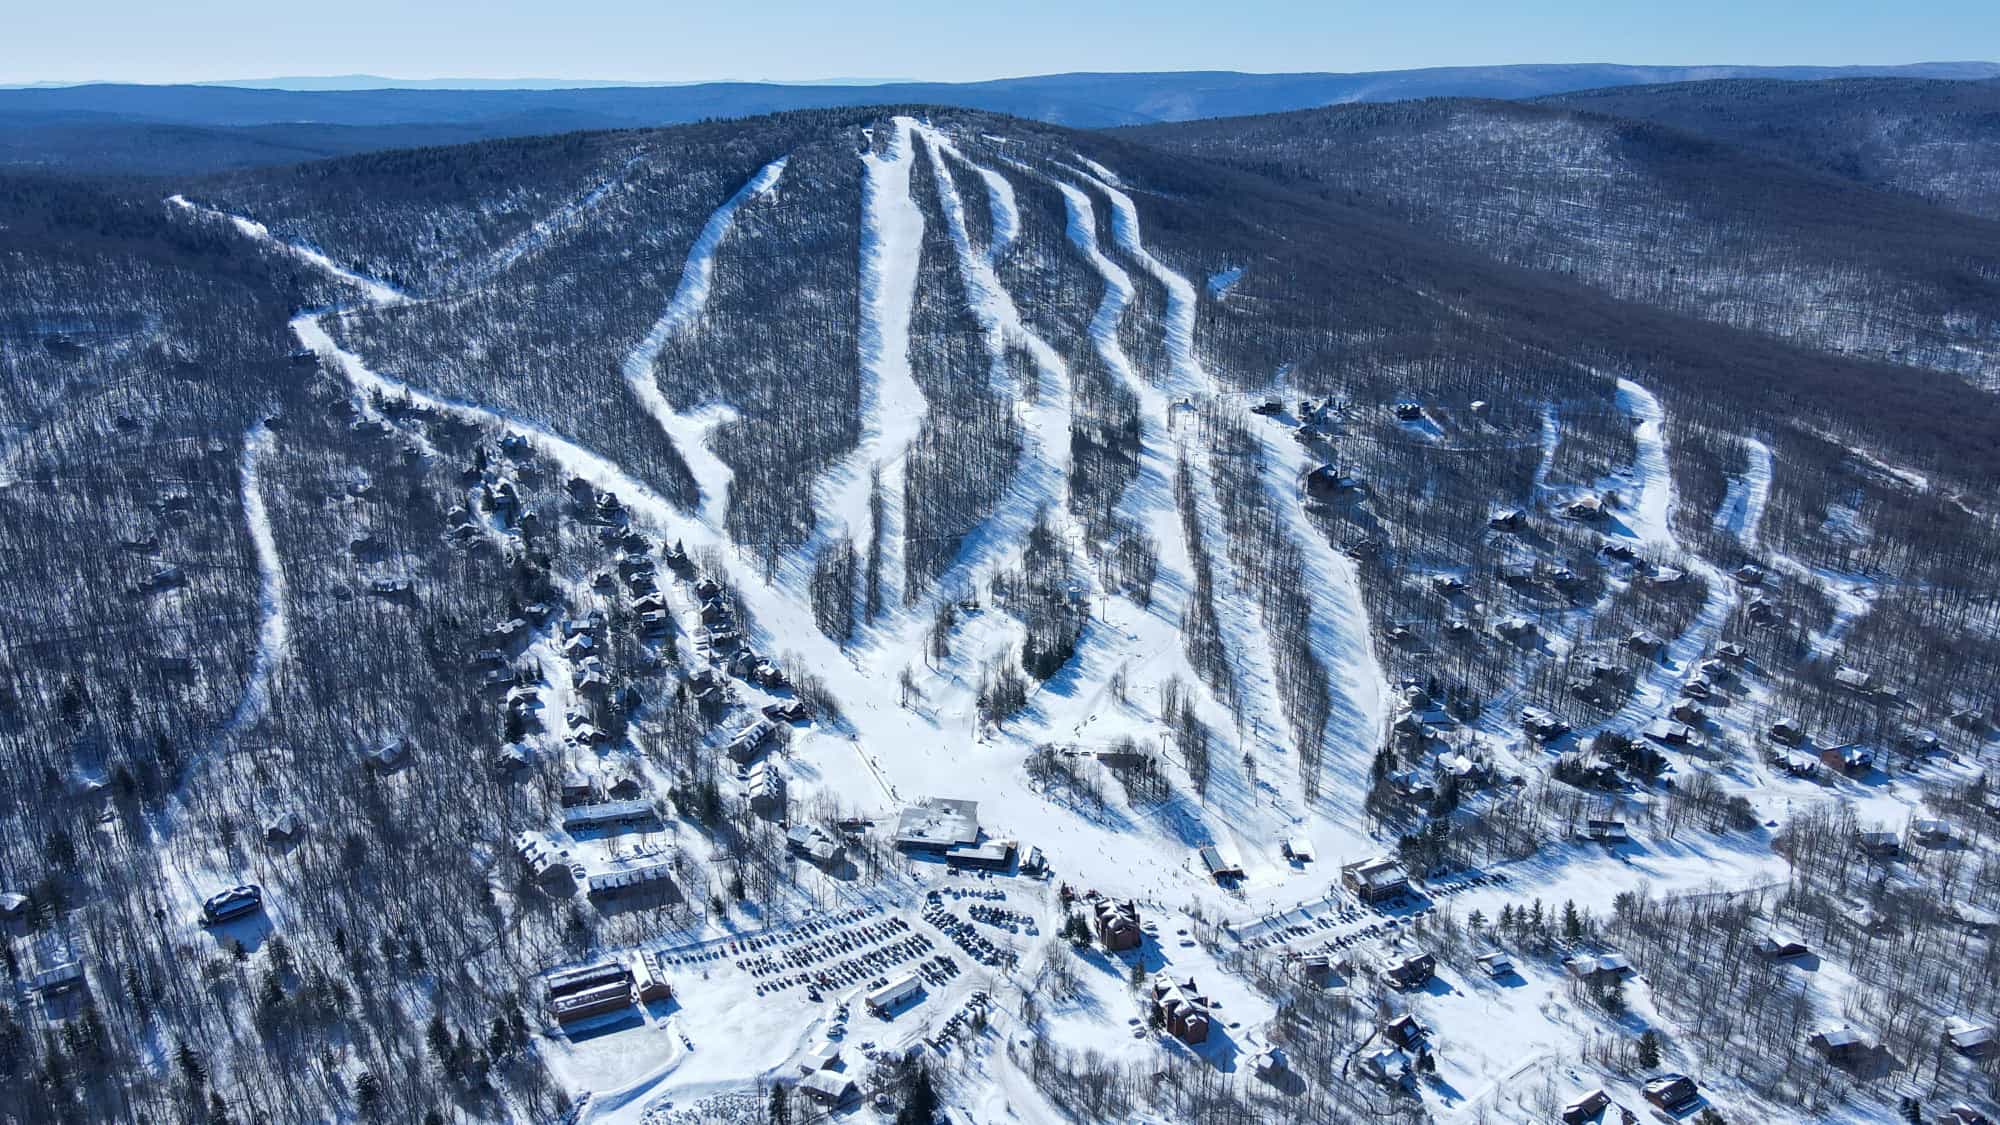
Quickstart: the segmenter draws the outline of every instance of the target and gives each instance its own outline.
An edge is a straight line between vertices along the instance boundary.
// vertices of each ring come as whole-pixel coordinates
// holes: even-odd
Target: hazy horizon
[[[500,0],[475,6],[453,0],[415,7],[378,0],[357,0],[333,13],[308,7],[280,13],[242,0],[208,0],[169,8],[126,0],[81,0],[16,12],[8,30],[15,48],[0,65],[0,84],[236,84],[324,79],[368,76],[399,82],[685,84],[725,81],[862,84],[902,81],[967,82],[1045,74],[1141,72],[1351,73],[1461,66],[1551,65],[1550,59],[1586,63],[1651,56],[1644,66],[1890,66],[2000,54],[2000,6],[1953,0],[1890,7],[1859,0],[1757,3],[1699,0],[1668,7],[1610,7],[1581,0],[1534,0],[1505,7],[1465,0],[1398,6],[1341,2],[1303,7],[1280,0],[1247,0],[1226,10],[1189,0],[1079,4],[1065,0],[1021,0],[1004,14],[895,0],[867,0],[835,9],[801,0],[767,0],[747,22],[741,12],[708,5],[601,0],[567,6],[558,19],[532,0]],[[260,62],[248,79],[244,59]]]

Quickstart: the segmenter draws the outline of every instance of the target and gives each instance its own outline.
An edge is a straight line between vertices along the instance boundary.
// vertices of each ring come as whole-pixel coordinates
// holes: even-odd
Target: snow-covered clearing
[[[774,190],[788,160],[782,156],[763,167],[710,215],[688,252],[675,293],[656,322],[622,362],[621,368],[630,390],[673,441],[701,490],[701,516],[709,525],[720,528],[732,473],[726,464],[708,447],[707,438],[714,428],[736,417],[734,409],[723,404],[684,412],[675,410],[659,389],[655,365],[661,351],[676,334],[692,331],[706,306],[711,290],[715,256],[742,205],[767,196]]]
[[[1634,435],[1637,453],[1632,471],[1632,485],[1621,494],[1624,502],[1620,512],[1632,537],[1653,546],[1672,546],[1674,542],[1670,522],[1674,499],[1674,488],[1667,459],[1663,430],[1664,413],[1656,397],[1644,387],[1629,379],[1620,378],[1617,383],[1617,403],[1635,422]]]
[[[972,165],[980,175],[988,193],[991,234],[985,257],[989,265],[996,266],[1003,260],[1020,234],[1020,218],[1016,196],[1012,183],[1005,175],[990,167]]]
[[[1234,266],[1210,273],[1206,281],[1206,287],[1211,297],[1218,299],[1224,298],[1243,276],[1246,271],[1244,267]]]
[[[240,488],[245,521],[251,540],[259,577],[260,623],[256,648],[244,694],[226,729],[233,734],[248,728],[268,711],[274,678],[288,650],[288,610],[285,574],[261,487],[260,461],[275,444],[270,428],[260,421],[247,432],[240,461]]]

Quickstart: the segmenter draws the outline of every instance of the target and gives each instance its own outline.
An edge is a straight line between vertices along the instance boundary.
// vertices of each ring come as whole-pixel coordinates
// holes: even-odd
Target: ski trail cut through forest
[[[1323,740],[1339,751],[1322,761],[1322,777],[1332,770],[1331,784],[1321,784],[1322,797],[1365,793],[1370,783],[1369,771],[1384,728],[1388,682],[1376,652],[1355,562],[1336,549],[1305,512],[1303,480],[1318,465],[1307,450],[1292,440],[1266,444],[1279,453],[1269,459],[1266,481],[1273,501],[1303,554],[1304,586],[1310,599],[1309,636],[1312,653],[1327,674],[1329,685],[1329,716]]]
[[[598,488],[618,493],[640,522],[669,537],[682,540],[690,548],[709,547],[726,552],[731,544],[718,530],[687,516],[612,460],[535,424],[474,403],[458,402],[422,391],[372,370],[361,357],[338,346],[320,320],[340,314],[338,309],[303,312],[289,323],[298,342],[333,364],[363,404],[374,398],[398,399],[461,418],[475,425],[521,435],[542,456]],[[750,616],[749,628],[761,651],[774,653],[793,667],[819,675],[841,707],[843,724],[855,736],[857,748],[871,743],[906,745],[935,737],[935,731],[895,704],[887,688],[874,682],[814,626],[809,608],[754,572],[715,575],[741,598]],[[278,248],[285,246],[266,232],[251,236]]]
[[[659,389],[655,363],[668,342],[680,333],[692,330],[705,309],[712,287],[714,259],[740,208],[751,200],[766,197],[775,189],[789,157],[781,157],[764,166],[711,214],[689,249],[676,290],[659,318],[623,361],[621,368],[630,390],[675,445],[700,488],[700,517],[711,526],[721,527],[733,472],[706,444],[712,429],[736,417],[734,410],[723,405],[683,412],[675,410]]]
[[[997,268],[1020,234],[1020,221],[1017,201],[1012,182],[997,170],[976,164],[960,156],[982,179],[988,192],[991,234],[985,257],[989,266]]]
[[[1140,443],[1138,472],[1120,497],[1117,520],[1150,537],[1158,549],[1158,571],[1151,605],[1146,611],[1171,632],[1175,667],[1186,671],[1188,687],[1206,697],[1225,717],[1235,714],[1230,700],[1220,696],[1187,658],[1184,626],[1197,595],[1192,549],[1184,530],[1174,487],[1182,441],[1171,435],[1172,429],[1199,425],[1194,411],[1176,407],[1160,389],[1135,372],[1119,341],[1119,330],[1136,293],[1129,274],[1103,252],[1099,242],[1095,206],[1087,191],[1073,183],[1053,180],[1065,199],[1068,236],[1103,281],[1106,288],[1088,328],[1095,350],[1112,376],[1126,387],[1138,405]],[[1208,809],[1222,826],[1253,823],[1258,797],[1241,766],[1241,754],[1229,753],[1211,757],[1212,778]],[[1227,603],[1215,606],[1230,682],[1242,696],[1257,686],[1243,683],[1236,662],[1244,657],[1242,633],[1222,618],[1232,609]],[[1233,563],[1220,555],[1223,534],[1203,543],[1214,574],[1227,574]],[[1198,505],[1206,492],[1207,467],[1191,457],[1189,471],[1195,481]],[[1211,496],[1202,515],[1203,526],[1213,526],[1218,513]],[[1283,729],[1277,714],[1258,720],[1269,731]],[[1258,842],[1237,840],[1239,851],[1249,855]]]
[[[624,183],[631,170],[644,160],[643,152],[626,160],[617,172],[537,221],[498,250],[468,276],[462,284],[480,284],[504,273],[522,258],[539,251],[554,241],[597,207],[615,189]]]
[[[1704,601],[1694,620],[1644,665],[1624,706],[1592,730],[1634,730],[1665,711],[1677,693],[1679,684],[1717,642],[1738,598],[1734,584],[1720,569],[1697,555],[1682,550],[1668,523],[1676,502],[1664,432],[1664,413],[1654,394],[1636,382],[1622,378],[1617,381],[1617,402],[1633,421],[1636,447],[1634,470],[1638,488],[1631,534],[1648,545],[1671,552],[1704,582]]]
[[[1167,392],[1179,396],[1217,393],[1195,355],[1193,339],[1195,320],[1196,294],[1192,283],[1152,255],[1144,245],[1136,206],[1130,195],[1113,185],[1121,182],[1107,168],[1086,160],[1096,174],[1092,182],[1111,202],[1111,229],[1114,243],[1166,289],[1166,302],[1162,330],[1173,377]]]
[[[262,492],[260,462],[275,443],[267,424],[259,422],[246,433],[240,464],[241,501],[259,576],[260,622],[256,649],[243,696],[226,729],[232,735],[247,729],[268,711],[276,675],[289,647],[288,598],[282,562]]]
[[[1070,387],[1068,367],[1055,349],[1025,325],[1012,298],[998,278],[992,255],[975,254],[964,215],[964,203],[945,159],[946,154],[971,168],[986,180],[993,205],[994,231],[1019,229],[1010,184],[1003,196],[991,186],[995,178],[1006,184],[1005,178],[968,160],[938,131],[925,125],[919,131],[929,150],[942,211],[960,268],[968,310],[979,325],[991,367],[990,379],[997,392],[1014,394],[1016,413],[1028,442],[1008,490],[982,525],[966,534],[952,569],[976,568],[982,560],[1002,555],[1015,543],[1024,542],[1040,508],[1060,505],[1066,483]],[[1019,373],[1019,389],[1008,375],[1008,348],[1026,350],[1035,369]],[[1026,380],[1035,379],[1033,404],[1027,403]]]
[[[1560,442],[1561,431],[1556,408],[1550,404],[1545,404],[1540,413],[1540,433],[1539,442],[1541,454],[1534,471],[1532,483],[1532,494],[1529,499],[1531,508],[1539,506],[1548,488],[1547,479],[1551,471]]]
[[[1753,438],[1744,438],[1747,461],[1745,471],[1730,480],[1726,494],[1714,520],[1715,530],[1731,535],[1746,548],[1754,549],[1759,542],[1761,525],[1771,486],[1773,467],[1771,450],[1763,442]]]
[[[720,530],[682,514],[673,504],[630,475],[614,461],[524,419],[509,416],[480,405],[449,400],[409,386],[371,369],[361,357],[338,346],[320,322],[321,313],[306,313],[290,322],[299,342],[332,362],[364,401],[373,397],[407,400],[415,404],[526,438],[538,453],[601,490],[617,492],[638,521],[693,549],[706,546],[726,552],[731,544]],[[891,730],[856,729],[861,739],[910,739],[918,737],[914,719],[880,698],[882,691],[813,626],[809,609],[753,571],[715,575],[731,587],[748,609],[759,651],[775,653],[797,667],[823,677],[850,723],[861,729],[862,720],[881,720],[895,725]]]
[[[1196,507],[1204,528],[1217,532],[1209,541],[1221,548],[1210,552],[1217,616],[1236,696],[1235,709],[1249,713],[1258,742],[1276,747],[1296,742],[1296,730],[1289,740],[1275,664],[1275,649],[1261,611],[1249,612],[1250,607],[1262,605],[1246,587],[1233,551],[1229,523],[1214,484],[1213,446],[1189,460]],[[1104,166],[1089,163],[1095,174],[1086,179],[1109,200],[1113,243],[1163,288],[1167,302],[1158,331],[1169,361],[1168,394],[1138,380],[1134,386],[1149,418],[1164,418],[1172,406],[1168,396],[1216,401],[1218,392],[1195,356],[1193,340],[1195,291],[1191,283],[1153,256],[1145,245],[1135,203],[1128,194],[1113,186],[1119,179]],[[1259,476],[1269,471],[1269,458],[1260,453]],[[1261,446],[1262,434],[1250,431]]]
[[[877,541],[884,607],[897,606],[907,585],[903,569],[903,510],[904,452],[921,431],[929,406],[911,371],[909,339],[924,224],[923,215],[911,193],[915,121],[899,115],[887,155],[864,152],[860,246],[859,437],[856,449],[820,482],[817,509],[830,532],[843,526],[865,556],[870,536]],[[881,525],[870,518],[871,472],[879,467],[881,475]]]
[[[1630,379],[1619,378],[1617,384],[1617,404],[1633,419],[1636,453],[1633,468],[1635,494],[1627,508],[1630,518],[1629,528],[1637,539],[1654,546],[1676,546],[1670,524],[1674,500],[1674,489],[1666,453],[1663,429],[1664,415],[1658,400],[1650,391]]]
[[[195,204],[178,193],[169,197],[168,202],[192,213],[228,220],[241,233],[253,241],[276,249],[305,261],[326,273],[360,289],[370,302],[379,305],[399,303],[410,299],[403,291],[339,265],[323,253],[313,248],[286,242],[271,234],[265,225],[254,220]]]

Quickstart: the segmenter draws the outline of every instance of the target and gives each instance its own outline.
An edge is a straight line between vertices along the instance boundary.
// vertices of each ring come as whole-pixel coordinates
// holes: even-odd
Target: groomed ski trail
[[[1067,479],[1070,384],[1068,366],[1054,348],[1025,325],[1012,298],[996,274],[994,256],[975,254],[964,215],[964,203],[944,156],[948,154],[987,179],[995,230],[1019,230],[1011,184],[1003,195],[992,187],[992,180],[1005,178],[968,160],[938,129],[920,125],[917,131],[929,150],[942,212],[963,280],[968,310],[979,325],[990,364],[989,378],[996,391],[1013,394],[1017,418],[1028,441],[1009,488],[982,524],[966,534],[950,570],[973,569],[1023,543],[1039,508],[1061,506]],[[1019,388],[1009,376],[1007,358],[1010,347],[1028,352],[1035,369],[1019,373]],[[1028,405],[1025,392],[1027,379],[1035,380],[1035,401]],[[942,597],[946,583],[933,583],[933,597]]]
[[[536,222],[492,254],[459,284],[478,284],[488,281],[510,269],[519,260],[544,248],[596,208],[616,188],[624,183],[631,170],[644,160],[644,153],[632,156],[612,175]]]
[[[1731,479],[1724,499],[1713,522],[1716,530],[1731,535],[1746,548],[1753,549],[1758,545],[1763,517],[1772,480],[1773,460],[1769,446],[1759,440],[1746,437],[1744,441],[1747,460],[1745,471]]]
[[[870,534],[879,542],[883,605],[892,610],[900,604],[906,588],[903,545],[905,451],[920,432],[929,406],[913,375],[909,355],[909,338],[924,226],[923,216],[910,192],[916,121],[898,115],[887,156],[863,152],[862,220],[860,242],[859,438],[855,450],[821,478],[814,491],[821,530],[809,541],[807,557],[843,529],[865,557]],[[880,527],[873,527],[869,511],[870,471],[880,466],[883,516]]]
[[[1674,487],[1667,457],[1663,430],[1664,413],[1657,399],[1650,391],[1630,379],[1618,378],[1616,386],[1617,403],[1634,421],[1634,438],[1637,451],[1632,472],[1635,483],[1634,494],[1624,510],[1629,515],[1628,526],[1634,537],[1652,546],[1677,547],[1670,524],[1674,503]]]
[[[1105,291],[1088,329],[1094,346],[1111,374],[1134,395],[1139,408],[1141,443],[1138,476],[1128,485],[1119,503],[1119,518],[1149,534],[1158,547],[1159,574],[1150,612],[1171,626],[1174,664],[1188,673],[1188,681],[1226,715],[1233,713],[1227,701],[1218,698],[1189,664],[1181,631],[1195,590],[1191,550],[1184,533],[1174,489],[1177,465],[1168,448],[1185,449],[1186,439],[1166,437],[1168,421],[1179,415],[1178,426],[1195,427],[1194,411],[1177,408],[1160,389],[1134,371],[1117,335],[1135,292],[1129,274],[1105,254],[1098,242],[1095,206],[1088,193],[1071,182],[1055,181],[1066,202],[1068,236],[1105,283]],[[1254,674],[1245,677],[1243,661],[1267,658],[1268,650],[1246,649],[1246,627],[1261,631],[1261,623],[1245,623],[1226,601],[1216,607],[1217,626],[1222,632],[1239,706],[1255,715],[1254,726],[1265,732],[1284,729],[1279,713],[1269,708],[1270,688]],[[1212,822],[1234,837],[1238,854],[1252,856],[1261,842],[1252,834],[1259,797],[1242,770],[1240,752],[1212,757],[1213,780],[1224,783],[1217,796],[1237,799],[1237,805],[1212,805]],[[1189,461],[1205,528],[1215,528],[1214,544],[1206,544],[1214,575],[1233,574],[1233,563],[1215,548],[1224,539],[1212,490],[1206,489],[1207,471],[1198,451]]]
[[[290,327],[301,343],[331,361],[360,396],[405,399],[426,408],[522,436],[544,457],[597,488],[617,493],[638,522],[688,546],[727,551],[731,545],[722,531],[684,513],[611,460],[531,422],[475,404],[446,399],[409,386],[370,368],[358,355],[340,348],[319,322],[324,313],[307,313],[294,318]],[[876,684],[814,626],[809,608],[749,568],[721,576],[748,608],[758,651],[794,658],[797,666],[819,675],[842,705],[844,718],[863,741],[935,739],[935,732],[891,701],[894,685]]]
[[[1621,377],[1617,382],[1617,402],[1633,421],[1636,450],[1633,473],[1639,486],[1629,533],[1645,544],[1672,555],[1703,580],[1705,599],[1694,620],[1667,644],[1666,648],[1643,667],[1625,704],[1609,718],[1592,726],[1591,731],[1634,729],[1663,714],[1677,694],[1679,685],[1716,643],[1738,599],[1735,584],[1719,568],[1691,552],[1684,551],[1673,534],[1669,520],[1677,502],[1664,435],[1664,413],[1656,397],[1639,383]]]
[[[1351,562],[1335,552],[1305,516],[1297,491],[1297,482],[1309,468],[1296,448],[1274,452],[1261,427],[1250,430],[1261,446],[1261,480],[1274,514],[1303,555],[1312,602],[1310,647],[1332,686],[1326,738],[1352,752],[1335,759],[1352,767],[1341,774],[1343,783],[1363,777],[1378,737],[1386,683],[1369,638],[1366,615]],[[1193,283],[1146,248],[1135,201],[1122,187],[1122,179],[1099,163],[1081,158],[1092,171],[1094,186],[1110,200],[1113,239],[1121,250],[1164,287],[1167,298],[1161,328],[1170,367],[1169,393],[1218,400],[1222,391],[1200,362],[1193,342],[1198,295]],[[1254,689],[1272,733],[1288,728],[1278,690],[1274,643],[1260,613],[1230,615],[1227,627],[1242,666],[1238,681]],[[1233,560],[1225,559],[1216,567],[1220,597],[1236,605],[1252,605]],[[1211,472],[1197,465],[1193,481],[1210,526],[1224,526]]]
[[[600,489],[619,493],[637,521],[693,548],[707,546],[726,552],[730,542],[719,530],[686,515],[611,460],[525,419],[509,416],[478,404],[451,400],[417,389],[373,370],[361,357],[338,346],[320,321],[340,313],[335,309],[304,312],[293,318],[289,327],[300,344],[331,362],[363,403],[374,397],[401,399],[481,425],[521,435],[545,458]],[[895,705],[892,686],[876,683],[813,626],[810,608],[752,571],[717,576],[727,581],[748,609],[758,649],[790,660],[821,677],[841,706],[846,725],[863,744],[907,745],[922,740],[935,740],[935,730]],[[285,245],[254,224],[257,232],[238,226],[248,236],[285,250]]]
[[[767,197],[775,188],[789,158],[782,156],[763,167],[710,215],[689,250],[676,290],[658,319],[622,362],[621,369],[629,389],[675,445],[700,489],[700,517],[712,527],[721,527],[733,472],[706,444],[711,430],[737,416],[731,408],[719,404],[684,412],[675,410],[660,390],[654,366],[662,350],[675,335],[692,329],[705,309],[711,291],[715,253],[733,225],[738,210],[752,200]]]
[[[1193,342],[1196,294],[1191,282],[1153,256],[1145,245],[1135,202],[1115,185],[1119,178],[1102,166],[1086,160],[1095,174],[1086,179],[1110,201],[1112,242],[1165,290],[1166,303],[1159,329],[1170,365],[1165,392],[1140,379],[1131,383],[1148,417],[1165,417],[1177,398],[1219,403],[1219,390],[1198,361]],[[1226,548],[1211,554],[1218,622],[1231,662],[1239,710],[1249,712],[1257,743],[1277,748],[1289,747],[1297,738],[1286,722],[1275,667],[1275,649],[1261,612],[1230,612],[1230,606],[1247,608],[1257,604],[1245,587],[1232,552]],[[1217,544],[1234,539],[1214,484],[1214,449],[1210,446],[1188,460],[1195,499],[1204,527],[1215,530]],[[1289,799],[1297,797],[1287,771],[1279,771],[1277,789]],[[1260,455],[1259,477],[1271,470],[1268,456]]]

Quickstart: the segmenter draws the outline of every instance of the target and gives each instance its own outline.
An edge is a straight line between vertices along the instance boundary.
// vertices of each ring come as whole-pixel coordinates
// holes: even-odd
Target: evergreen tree
[[[1637,1046],[1637,1054],[1639,1065],[1643,1068],[1649,1070],[1658,1068],[1661,1064],[1661,1052],[1659,1038],[1657,1032],[1649,1028],[1640,1036]]]
[[[426,1036],[428,1046],[434,1058],[441,1063],[447,1063],[451,1054],[452,1041],[450,1033],[441,1012],[435,1012],[428,1026]]]
[[[791,1117],[787,1086],[781,1084],[777,1084],[772,1087],[767,1110],[768,1125],[789,1125]]]
[[[208,1079],[208,1072],[203,1059],[183,1040],[176,1046],[175,1061],[183,1076],[190,1087],[198,1090],[205,1085]]]
[[[920,1060],[905,1072],[903,1080],[903,1099],[902,1106],[895,1119],[896,1125],[932,1125],[937,1111],[937,1097],[928,1066]]]
[[[357,1106],[365,1116],[372,1116],[380,1103],[382,1095],[381,1080],[370,1071],[363,1071],[356,1080],[355,1089]]]

